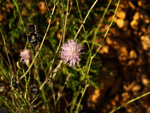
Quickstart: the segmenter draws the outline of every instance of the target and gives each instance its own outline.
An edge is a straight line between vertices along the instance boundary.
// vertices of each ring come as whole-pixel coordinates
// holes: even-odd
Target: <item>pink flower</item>
[[[61,58],[65,63],[69,63],[71,67],[72,66],[75,66],[76,61],[78,65],[79,63],[79,62],[81,59],[79,57],[80,54],[84,54],[80,52],[82,48],[82,45],[77,43],[75,40],[68,40],[66,44],[63,44],[61,48],[62,50],[60,52]]]
[[[27,49],[26,49],[22,51],[21,52],[20,54],[22,62],[25,63],[29,62],[31,55],[30,51]]]

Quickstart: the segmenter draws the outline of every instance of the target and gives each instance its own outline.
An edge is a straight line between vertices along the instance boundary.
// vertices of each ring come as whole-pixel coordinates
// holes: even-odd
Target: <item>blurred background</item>
[[[95,89],[94,86],[90,86],[87,91],[82,101],[83,109],[80,113],[107,113],[111,111],[114,107],[119,106],[130,100],[147,92],[150,90],[150,12],[150,0],[121,0],[114,22],[104,42],[102,47],[97,55],[93,61],[92,65],[92,69],[97,71],[91,71],[90,74],[93,78],[97,78],[97,83],[101,86]],[[9,0],[0,0],[0,27],[3,33],[8,47],[16,63],[19,59],[20,52],[25,46],[27,40],[28,32],[26,28],[30,24],[35,24],[37,27],[37,31],[41,39],[44,35],[49,21],[50,13],[53,7],[53,1],[49,1],[29,0],[16,0],[20,11],[21,18],[23,19],[21,20],[13,1]],[[42,49],[41,52],[42,59],[47,71],[50,64],[49,62],[53,57],[55,51],[61,37],[62,32],[63,20],[63,15],[61,7],[61,3],[57,7],[53,16],[52,23]],[[76,1],[72,0],[70,5],[71,9],[68,17],[66,31],[66,39],[72,39],[75,35],[77,31],[89,9],[93,3],[93,0],[78,0],[79,5],[82,16],[82,20],[78,11]],[[93,32],[99,23],[99,21],[109,1],[110,0],[99,0],[98,2],[91,12],[85,24],[85,32],[90,35],[87,37],[84,36],[84,30],[82,30],[77,39],[79,41],[86,40],[91,42]],[[120,109],[115,113],[150,113],[150,96],[146,96]],[[105,33],[112,19],[114,13],[110,11],[115,9],[117,4],[117,0],[113,0],[107,13],[102,23],[97,36],[95,43],[101,43]],[[0,69],[5,73],[9,70],[4,60],[6,57],[5,53],[4,46],[1,35],[0,36]],[[58,79],[63,72],[59,72],[56,78],[56,83],[60,83],[65,78]],[[66,94],[68,94],[64,96],[70,96],[70,90],[69,86],[65,90]],[[43,81],[42,73],[42,67],[40,67],[39,72],[41,77],[41,81]],[[64,11],[66,8],[66,1],[64,0]],[[80,65],[85,64],[86,61],[82,60]],[[54,67],[58,62],[56,61]],[[30,45],[29,48],[33,48]],[[22,25],[22,21],[24,22]],[[86,57],[86,55],[82,57]],[[39,105],[39,109],[41,109]]]

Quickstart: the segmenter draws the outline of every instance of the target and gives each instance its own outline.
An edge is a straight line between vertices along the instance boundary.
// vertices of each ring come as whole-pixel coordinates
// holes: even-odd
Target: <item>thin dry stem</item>
[[[98,1],[99,0],[95,0],[95,1],[89,10],[86,16],[83,21],[83,22],[78,30],[76,36],[75,34],[74,41],[76,39],[78,35],[86,21],[86,20],[89,15],[91,11]]]
[[[65,87],[68,81],[71,76],[71,73],[69,73],[65,82],[63,86],[59,91],[58,93],[61,93],[59,94],[58,95],[56,103],[58,103],[59,100],[61,96],[61,94]]]
[[[50,18],[48,26],[42,41],[38,51],[37,52],[34,58],[27,71],[21,76],[19,80],[20,80],[25,77],[33,65],[42,47],[46,37],[51,24],[52,17],[53,15],[57,4],[54,4],[53,10],[51,14],[51,18]]]
[[[58,65],[54,70],[53,73],[55,74],[52,74],[52,70],[53,64],[54,62],[59,49],[60,49],[61,43],[63,39],[63,43],[65,39],[65,35],[67,20],[67,18],[69,14],[68,12],[69,6],[69,0],[67,2],[67,10],[66,14],[65,23],[63,22],[64,23],[63,30],[63,36],[62,36],[58,46],[54,55],[54,57],[52,61],[51,60],[51,65],[48,72],[48,76],[50,73],[50,76],[48,77],[46,77],[45,81],[43,83],[40,88],[41,89],[42,89],[44,85],[49,81],[47,80],[54,78],[56,74],[57,70],[58,72],[58,67],[59,69],[62,63],[62,61],[61,59]],[[63,8],[63,4],[62,6],[62,10],[64,13]]]
[[[6,44],[4,36],[1,29],[0,30],[2,37],[4,45],[5,51],[8,61],[9,65],[8,65],[11,70],[12,73],[15,77],[15,72],[14,74],[12,67],[9,56],[8,55],[8,51],[6,47]]]
[[[50,84],[52,85],[50,85],[52,89],[52,94],[55,106],[56,106],[56,100],[55,93],[53,85],[53,83]]]
[[[48,81],[50,81],[51,83],[51,79],[55,77],[56,73],[60,68],[63,61],[61,60],[60,60],[58,65],[57,66],[54,70],[52,74],[51,72],[51,75],[47,78],[45,80],[42,85],[41,85],[39,89],[41,90]]]
[[[67,20],[69,13],[69,0],[67,0],[67,9],[66,13],[64,26],[63,29],[63,44],[65,40],[65,34],[67,22]]]
[[[46,77],[47,77],[47,74],[45,69],[43,63],[40,53],[39,54],[40,60],[42,68]]]

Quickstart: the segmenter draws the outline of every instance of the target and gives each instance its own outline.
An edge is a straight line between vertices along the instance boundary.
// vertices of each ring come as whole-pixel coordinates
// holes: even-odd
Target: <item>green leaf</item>
[[[14,22],[18,15],[18,12],[17,14],[16,9],[13,10],[13,14],[12,18],[9,19],[9,27],[11,30],[13,25],[14,27]]]

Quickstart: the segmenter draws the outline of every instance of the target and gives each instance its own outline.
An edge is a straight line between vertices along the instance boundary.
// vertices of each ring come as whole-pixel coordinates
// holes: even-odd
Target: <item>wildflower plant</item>
[[[5,25],[1,27],[0,31],[2,37],[3,43],[3,48],[2,52],[6,52],[7,60],[2,54],[0,58],[1,63],[0,70],[0,76],[2,80],[6,80],[10,85],[10,91],[8,91],[7,95],[0,96],[0,106],[4,105],[4,106],[8,108],[8,111],[14,113],[18,112],[25,113],[35,113],[42,112],[46,113],[53,112],[60,112],[79,113],[84,107],[82,107],[81,103],[86,91],[91,84],[96,87],[98,87],[97,83],[92,79],[96,77],[94,77],[91,70],[94,59],[101,47],[103,43],[99,44],[96,43],[97,35],[99,31],[100,26],[108,10],[112,0],[108,2],[107,6],[103,12],[103,16],[100,18],[100,22],[93,22],[93,15],[100,15],[96,11],[100,7],[95,5],[98,4],[98,0],[92,1],[88,4],[84,5],[86,10],[81,11],[80,7],[84,7],[81,5],[83,4],[79,5],[78,0],[76,0],[76,5],[70,0],[65,1],[55,0],[47,2],[48,1],[40,1],[37,6],[36,6],[29,2],[29,3],[22,1],[13,0],[9,3],[13,6],[9,9],[12,10],[14,15],[10,18],[9,25]],[[104,36],[103,40],[105,39],[112,24],[119,5],[120,0],[118,0],[117,4],[116,9],[112,9],[114,12],[113,18]],[[21,56],[21,62],[26,63],[30,62],[27,69],[17,68],[16,62],[20,61]],[[18,37],[13,39],[17,41],[11,41],[6,37],[11,37],[12,31],[16,31],[18,29],[23,32],[14,32],[14,35],[18,33]],[[20,85],[17,87],[13,87],[11,84],[13,83],[14,78]],[[9,50],[12,45],[16,50],[16,54]],[[39,35],[43,37],[41,42],[39,40]],[[69,67],[61,63],[63,62],[69,64]],[[22,47],[26,48],[22,51],[20,50]],[[21,8],[20,4],[26,7]],[[40,11],[36,11],[37,7],[38,7]],[[29,34],[27,29],[27,25],[29,29]],[[81,42],[84,46],[84,50],[81,44]],[[38,48],[34,47],[39,44]],[[28,23],[32,23],[32,24],[28,26]],[[79,63],[82,59],[83,63]],[[80,40],[77,43],[77,38]],[[36,28],[34,24],[37,23]],[[87,24],[88,28],[84,25]],[[81,15],[83,13],[85,17]],[[82,56],[83,59],[79,58]],[[96,69],[98,70],[100,66]],[[66,88],[68,90],[63,90]],[[39,13],[42,11],[42,14]],[[38,30],[38,35],[37,32],[37,28]],[[97,62],[97,59],[94,60]],[[93,14],[92,16],[89,14]],[[91,24],[95,24],[94,26]],[[66,102],[64,105],[64,101]],[[73,37],[75,38],[68,38]]]
[[[21,60],[23,63],[28,63],[31,57],[31,53],[30,52],[28,49],[26,49],[20,52]]]
[[[79,57],[80,54],[82,54],[84,53],[81,53],[82,47],[82,45],[77,43],[75,40],[68,40],[67,43],[62,45],[60,53],[61,58],[65,63],[69,63],[69,65],[74,67],[76,62],[78,65],[79,63],[79,62],[81,59]]]

